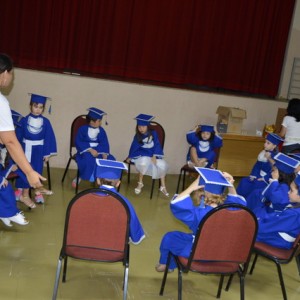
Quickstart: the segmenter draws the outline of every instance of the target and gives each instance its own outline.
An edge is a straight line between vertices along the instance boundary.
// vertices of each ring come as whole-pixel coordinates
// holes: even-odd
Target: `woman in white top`
[[[32,187],[36,188],[42,186],[41,181],[47,180],[39,174],[33,170],[31,166],[27,160],[20,144],[17,139],[15,134],[15,130],[8,101],[0,92],[0,140],[6,147],[10,154],[12,158],[15,162],[26,175],[29,183]],[[13,77],[13,66],[12,61],[8,55],[4,54],[0,54],[0,88],[5,88],[9,86],[12,81]]]
[[[297,150],[300,152],[300,99],[296,98],[294,98],[289,101],[287,109],[287,114],[284,118],[282,122],[281,130],[279,134],[280,136],[284,138],[284,144],[283,142],[282,152],[287,154],[293,152]]]

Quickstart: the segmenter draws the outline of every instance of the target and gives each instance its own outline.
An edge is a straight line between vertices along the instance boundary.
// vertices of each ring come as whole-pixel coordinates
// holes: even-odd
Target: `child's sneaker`
[[[24,212],[20,212],[15,215],[15,216],[7,218],[9,219],[9,220],[16,223],[20,225],[26,225],[30,222],[28,221],[27,221],[23,213]]]
[[[22,189],[18,188],[20,189],[15,190],[14,194],[15,193],[16,202],[17,201],[19,201],[22,194]]]
[[[37,195],[35,196],[35,200],[37,204],[44,204],[44,196],[43,198],[42,194]]]
[[[0,218],[0,219],[6,226],[10,227],[14,226],[11,224],[11,222],[9,218]]]

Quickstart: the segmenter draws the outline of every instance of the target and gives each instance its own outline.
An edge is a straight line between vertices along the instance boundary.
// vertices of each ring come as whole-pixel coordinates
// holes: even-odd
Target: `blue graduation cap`
[[[154,118],[154,116],[145,114],[139,114],[136,118],[135,116],[135,120],[137,120],[137,125],[142,126],[148,126],[150,123]]]
[[[204,190],[213,194],[215,194],[219,195],[223,194],[226,187],[231,187],[233,186],[224,176],[221,171],[218,170],[199,167],[195,167],[196,170],[200,175],[199,185],[204,185]]]
[[[287,174],[292,174],[295,170],[300,164],[300,162],[297,160],[289,156],[282,153],[279,153],[274,156],[275,164],[275,166],[281,171]]]
[[[210,133],[214,132],[214,126],[212,125],[199,125],[201,132],[212,132]]]
[[[96,167],[95,176],[98,178],[109,179],[113,180],[116,179],[120,179],[122,171],[123,170],[128,170],[127,165],[123,162],[111,160],[100,159],[96,159]]]
[[[273,144],[277,146],[282,142],[285,140],[283,139],[278,135],[273,133],[268,133],[267,137],[266,135],[266,140],[267,140]]]
[[[296,176],[296,177],[294,181],[298,188],[298,195],[300,195],[300,172],[299,171],[297,175]]]
[[[288,153],[289,156],[299,161],[300,161],[300,153]]]
[[[86,110],[90,111],[88,112],[88,116],[92,119],[97,120],[102,120],[103,116],[108,114],[103,111],[99,109],[94,107],[91,107]]]
[[[22,115],[14,110],[11,110],[12,117],[14,125],[17,126],[21,126],[21,123],[20,122],[23,117]]]
[[[45,105],[47,100],[48,99],[52,99],[50,98],[49,97],[36,94],[29,93],[30,96],[31,94],[30,103],[36,103]]]

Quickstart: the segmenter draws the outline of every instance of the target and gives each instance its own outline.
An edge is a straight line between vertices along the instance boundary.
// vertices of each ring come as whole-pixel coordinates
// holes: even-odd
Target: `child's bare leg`
[[[163,178],[160,178],[161,185],[159,190],[166,196],[168,197],[169,195],[168,190],[167,192],[165,181],[165,177],[161,177]]]
[[[135,187],[135,192],[136,194],[140,194],[142,189],[144,185],[143,184],[143,174],[139,173],[138,176],[138,183],[136,189]]]

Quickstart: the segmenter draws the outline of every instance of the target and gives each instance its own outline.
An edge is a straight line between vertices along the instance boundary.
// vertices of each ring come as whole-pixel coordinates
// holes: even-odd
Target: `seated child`
[[[10,223],[13,222],[20,225],[26,225],[29,223],[26,219],[23,213],[17,207],[14,191],[11,184],[6,179],[14,167],[13,162],[10,158],[8,152],[3,144],[0,144],[1,153],[0,158],[0,219],[6,226],[10,227],[14,226]]]
[[[95,176],[97,179],[97,183],[101,188],[113,191],[121,197],[126,203],[129,209],[131,218],[130,221],[130,229],[129,227],[130,235],[130,242],[134,244],[139,244],[145,237],[144,231],[140,222],[137,216],[133,206],[130,201],[117,191],[117,189],[121,183],[120,179],[122,170],[127,169],[127,166],[122,162],[107,160],[100,159],[96,159],[97,167],[96,165]]]
[[[138,178],[138,183],[135,189],[135,194],[140,194],[143,187],[144,187],[143,180],[144,175],[150,176],[154,179],[160,179],[160,183],[161,185],[159,189],[165,196],[169,196],[166,186],[165,182],[165,178],[168,168],[167,162],[163,159],[164,155],[163,151],[162,146],[159,141],[158,136],[155,130],[150,130],[149,125],[150,125],[150,121],[154,119],[154,117],[149,115],[143,114],[139,114],[135,119],[137,120],[136,131],[135,135],[130,148],[128,157],[126,160],[127,163],[134,162],[136,168],[139,173]]]
[[[176,255],[179,255],[188,258],[193,244],[194,237],[197,231],[198,225],[205,215],[214,208],[224,203],[236,203],[246,205],[245,199],[237,194],[233,185],[233,177],[227,173],[223,173],[218,170],[215,170],[203,168],[195,168],[200,174],[200,181],[198,177],[188,188],[178,195],[173,198],[170,203],[170,208],[175,217],[188,226],[191,232],[187,233],[176,231],[166,233],[161,241],[160,250],[160,257],[159,264],[156,265],[156,271],[161,272],[165,271],[167,259],[169,251]],[[177,267],[174,260],[171,260],[170,267],[170,271]],[[226,187],[228,187],[229,194],[225,197],[224,192]],[[210,180],[215,183],[212,184],[206,182]]]
[[[273,157],[278,153],[277,146],[283,141],[281,137],[273,133],[269,133],[266,137],[264,145],[264,149],[259,154],[256,163],[255,163],[249,176],[241,179],[241,180],[237,188],[237,193],[245,198],[255,189],[265,188],[268,184],[269,180],[271,177],[271,173],[273,161]]]
[[[266,212],[279,211],[283,211],[290,202],[289,201],[288,193],[291,182],[295,179],[295,169],[300,165],[299,161],[296,160],[282,153],[277,153],[274,157],[275,164],[273,165],[272,170],[270,182],[265,189],[256,189],[246,198],[247,202],[247,207],[249,208],[258,216]]]
[[[300,174],[298,173],[294,181],[290,185],[290,189],[288,193],[290,204],[286,208],[286,209],[280,212],[273,212],[266,215],[258,218],[258,232],[256,240],[259,242],[263,242],[272,246],[287,249],[291,249],[295,240],[300,233]]]
[[[87,180],[93,182],[95,181],[94,175],[96,164],[96,158],[115,160],[114,156],[111,155],[110,152],[109,142],[105,131],[102,127],[102,118],[106,113],[97,108],[92,107],[88,109],[87,120],[88,124],[80,127],[77,134],[75,142],[77,151],[76,157],[76,161],[78,166],[80,179]],[[76,185],[76,177],[71,184],[75,189]]]
[[[214,127],[211,125],[198,125],[194,130],[190,131],[186,134],[187,141],[191,146],[189,149],[187,156],[187,162],[190,167],[196,166],[197,167],[203,167],[212,168],[215,160],[216,155],[215,148],[221,148],[223,144],[222,138],[215,134]]]

